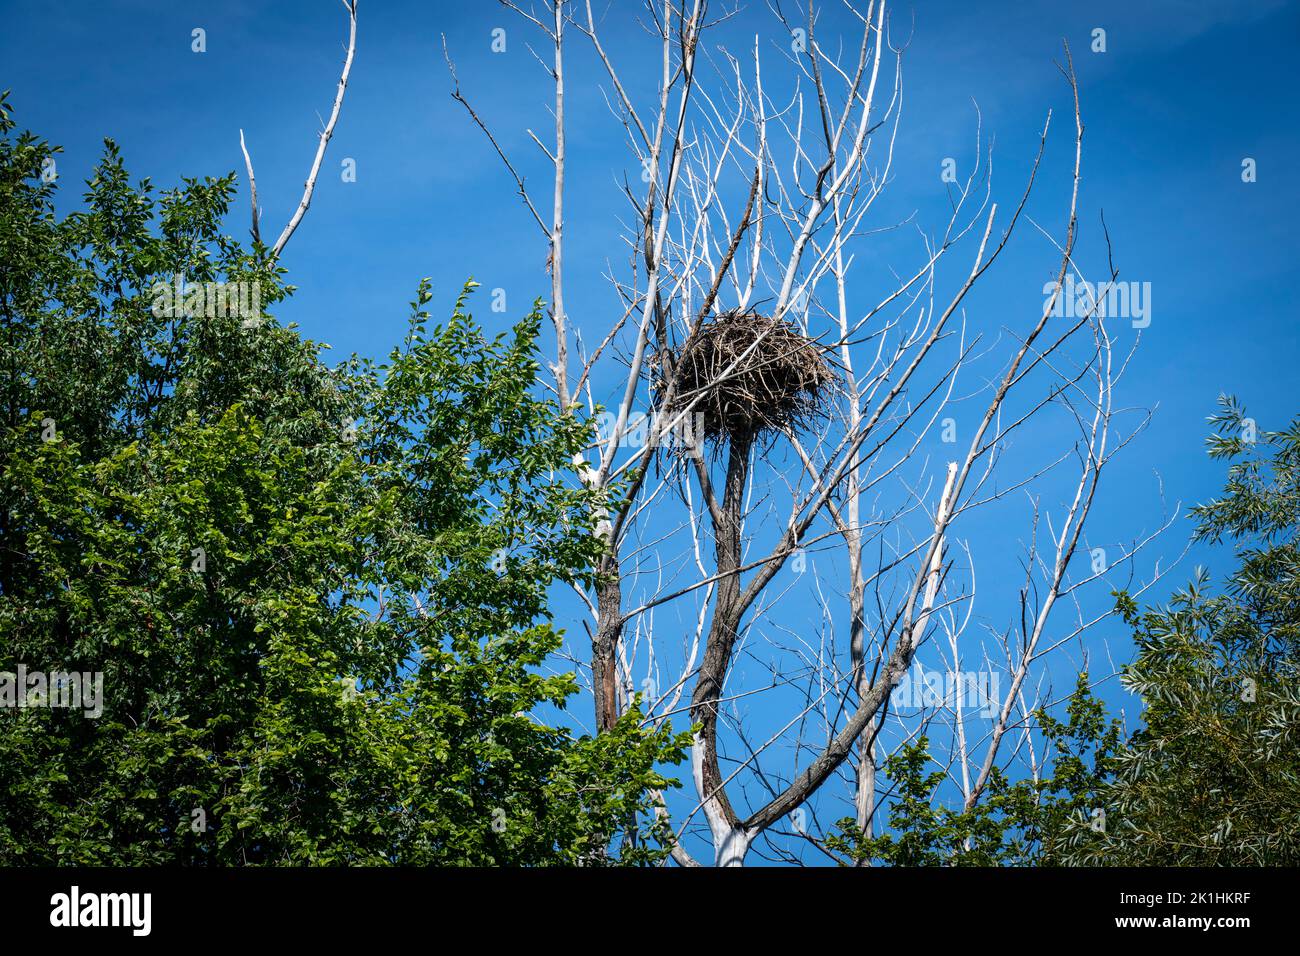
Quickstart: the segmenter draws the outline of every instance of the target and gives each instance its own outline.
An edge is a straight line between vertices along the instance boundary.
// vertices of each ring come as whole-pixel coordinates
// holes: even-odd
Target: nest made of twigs
[[[680,348],[657,362],[661,389],[666,387],[666,360],[670,360],[676,384],[672,405],[675,410],[694,403],[693,410],[702,415],[703,437],[714,442],[750,443],[764,434],[798,429],[822,410],[823,396],[834,378],[818,344],[785,320],[763,316],[751,311],[731,310],[701,324]]]

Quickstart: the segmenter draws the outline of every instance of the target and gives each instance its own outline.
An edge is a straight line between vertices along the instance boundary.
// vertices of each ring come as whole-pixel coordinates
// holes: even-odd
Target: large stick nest
[[[672,403],[674,411],[694,403],[693,411],[703,415],[703,437],[715,442],[751,443],[764,434],[798,429],[822,412],[826,390],[834,378],[818,344],[784,320],[733,309],[704,323],[670,357],[677,385]],[[660,356],[656,363],[662,387],[666,386],[665,356]]]

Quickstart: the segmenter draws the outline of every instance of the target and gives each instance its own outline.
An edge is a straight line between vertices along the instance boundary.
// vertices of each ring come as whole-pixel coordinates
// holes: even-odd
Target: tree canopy
[[[598,550],[589,491],[572,478],[591,439],[591,427],[536,393],[538,306],[507,333],[490,338],[467,311],[470,282],[446,322],[431,325],[429,282],[419,283],[405,340],[381,363],[353,357],[331,367],[316,344],[268,312],[294,291],[265,246],[243,247],[220,231],[234,191],[232,174],[157,191],[147,179],[132,186],[118,148],[109,140],[78,211],[60,218],[42,169],[57,149],[16,127],[7,103],[0,101],[0,357],[4,369],[0,457],[0,670],[103,675],[102,713],[48,706],[35,692],[0,715],[0,861],[12,864],[556,864],[653,862],[665,853],[654,815],[660,789],[674,785],[657,767],[680,760],[687,737],[644,726],[636,708],[596,739],[550,721],[578,689],[573,674],[557,672],[549,656],[561,640],[546,611],[551,587],[589,579]]]
[[[1123,674],[1124,683],[1144,700],[1143,725],[1118,755],[1115,775],[1098,794],[1106,814],[1105,828],[1075,826],[1071,838],[1070,861],[1096,865],[1295,865],[1300,862],[1300,552],[1300,418],[1281,431],[1260,433],[1237,401],[1225,397],[1208,444],[1211,457],[1230,462],[1223,494],[1193,509],[1197,539],[1213,544],[1232,544],[1237,563],[1216,595],[1204,569],[1164,607],[1142,610],[1125,594],[1120,597],[1120,609],[1133,629],[1138,652]]]

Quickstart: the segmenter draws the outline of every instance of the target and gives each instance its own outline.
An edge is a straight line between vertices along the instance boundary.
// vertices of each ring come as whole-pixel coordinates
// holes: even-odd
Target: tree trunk
[[[692,697],[691,717],[700,728],[696,741],[697,757],[697,783],[714,836],[716,862],[720,865],[740,865],[749,843],[725,792],[718,762],[716,743],[719,702],[739,628],[741,613],[741,587],[740,574],[742,505],[749,466],[750,440],[733,439],[730,447],[720,523],[714,529],[718,581],[714,609],[704,655]]]
[[[600,577],[597,587],[597,605],[598,617],[595,635],[592,639],[592,673],[597,731],[602,733],[611,729],[619,716],[617,685],[617,650],[622,631],[621,594],[618,557],[610,551],[600,562]]]

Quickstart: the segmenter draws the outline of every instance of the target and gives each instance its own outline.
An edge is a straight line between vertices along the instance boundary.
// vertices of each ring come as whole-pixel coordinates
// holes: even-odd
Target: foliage
[[[43,170],[56,149],[16,127],[0,97],[0,363],[5,369],[0,426],[0,669],[103,673],[103,714],[40,705],[0,709],[0,862],[11,864],[640,864],[663,858],[662,831],[648,823],[660,789],[676,785],[655,768],[680,761],[687,736],[643,727],[635,709],[597,740],[549,723],[578,688],[572,674],[556,673],[548,660],[562,638],[547,620],[547,594],[554,585],[587,578],[599,545],[592,526],[592,493],[572,478],[591,429],[535,395],[538,307],[507,334],[489,340],[466,312],[468,285],[447,324],[429,328],[429,282],[421,282],[405,343],[380,365],[356,357],[328,368],[322,349],[265,311],[293,291],[261,245],[246,250],[219,231],[234,192],[234,176],[190,181],[157,195],[147,180],[133,187],[111,141],[87,188],[84,209],[59,219]],[[158,309],[159,294],[180,283],[256,283],[262,308],[253,316],[208,308]]]
[[[1137,639],[1137,656],[1125,673],[1125,683],[1145,700],[1144,725],[1121,754],[1115,778],[1101,793],[1108,819],[1104,833],[1075,826],[1070,835],[1070,861],[1095,865],[1295,865],[1300,862],[1300,663],[1297,653],[1300,616],[1300,544],[1296,539],[1300,500],[1300,418],[1283,431],[1254,435],[1254,424],[1235,400],[1225,397],[1208,447],[1212,457],[1232,461],[1223,495],[1194,509],[1199,540],[1234,543],[1238,563],[1220,595],[1211,594],[1204,570],[1165,607],[1141,612],[1126,594],[1119,604]]]

